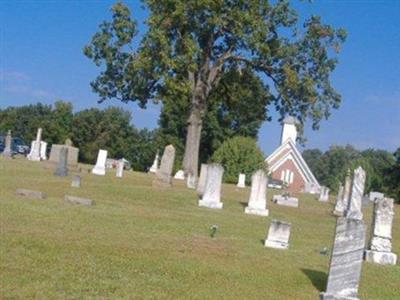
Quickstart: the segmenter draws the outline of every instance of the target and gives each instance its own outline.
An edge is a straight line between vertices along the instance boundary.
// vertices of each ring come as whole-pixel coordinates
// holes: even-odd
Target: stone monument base
[[[397,260],[397,256],[395,253],[389,252],[383,252],[370,250],[366,250],[364,254],[364,258],[366,261],[384,265],[396,265]]]
[[[256,208],[246,207],[245,209],[245,213],[248,214],[258,215],[263,216],[268,216],[269,214],[269,210],[267,209],[260,209]]]
[[[342,296],[338,295],[330,294],[323,292],[324,293],[320,293],[320,299],[323,300],[359,300],[359,298],[355,297]]]
[[[298,199],[294,197],[287,197],[280,195],[274,195],[273,198],[273,202],[279,205],[293,207],[297,207],[299,206],[298,201]]]
[[[95,166],[92,170],[92,174],[103,176],[107,173],[106,172],[105,167],[103,167]]]
[[[334,210],[332,213],[333,215],[339,217],[343,217],[344,215],[344,213],[339,211]]]
[[[282,242],[278,241],[270,240],[266,239],[264,245],[266,247],[278,249],[283,249],[285,250],[289,248],[289,244],[287,243]]]
[[[201,200],[198,201],[198,206],[202,207],[206,207],[214,209],[222,209],[223,207],[223,203],[221,202],[208,202]]]

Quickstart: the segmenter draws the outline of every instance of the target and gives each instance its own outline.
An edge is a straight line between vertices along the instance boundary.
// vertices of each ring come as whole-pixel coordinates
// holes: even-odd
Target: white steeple
[[[297,130],[296,125],[297,121],[294,117],[290,116],[289,116],[285,118],[283,122],[281,138],[281,145],[289,139],[290,138],[296,145],[297,134]]]

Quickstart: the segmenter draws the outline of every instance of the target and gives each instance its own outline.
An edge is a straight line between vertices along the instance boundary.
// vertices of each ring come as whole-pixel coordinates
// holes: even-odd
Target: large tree
[[[171,0],[167,1],[144,0],[148,10],[147,29],[138,46],[134,47],[134,38],[137,34],[136,25],[127,6],[121,3],[115,4],[112,9],[113,16],[111,22],[103,22],[100,26],[100,31],[94,35],[90,44],[85,47],[84,53],[99,66],[103,65],[104,69],[92,84],[93,90],[100,95],[101,101],[110,98],[116,98],[124,102],[137,101],[143,108],[150,99],[157,101],[172,90],[176,93],[189,94],[191,103],[187,124],[187,133],[183,163],[185,172],[197,175],[200,139],[210,94],[219,84],[224,73],[232,68],[251,68],[268,83],[265,88],[271,93],[276,108],[282,117],[288,114],[296,116],[302,125],[308,117],[316,129],[322,117],[328,117],[332,107],[337,108],[340,102],[340,97],[330,84],[330,75],[337,63],[336,55],[346,35],[344,30],[336,29],[322,23],[320,17],[312,16],[302,24],[295,9],[286,1],[229,0],[223,1],[200,0],[192,1]]]

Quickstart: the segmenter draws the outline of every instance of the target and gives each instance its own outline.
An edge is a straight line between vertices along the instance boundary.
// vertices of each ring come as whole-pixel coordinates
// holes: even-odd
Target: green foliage
[[[363,167],[367,174],[365,192],[373,191],[388,191],[385,174],[394,166],[395,160],[392,154],[386,151],[370,149],[363,151],[359,151],[349,145],[344,147],[332,146],[329,150],[324,153],[316,149],[304,150],[303,157],[318,180],[320,184],[328,186],[332,191],[337,192],[338,188],[340,182],[344,183],[344,179],[347,169],[352,170],[359,166]]]
[[[266,165],[264,155],[257,145],[256,140],[248,137],[242,137],[238,136],[227,140],[220,146],[211,158],[212,161],[222,164],[224,168],[224,182],[233,183],[237,182],[239,173],[245,173],[247,182],[250,182],[252,174],[259,169],[266,169]]]
[[[383,181],[385,186],[385,193],[389,196],[394,198],[399,204],[400,202],[400,148],[398,148],[394,154],[395,159],[396,161],[394,165],[393,165],[389,168],[385,170],[384,175]]]

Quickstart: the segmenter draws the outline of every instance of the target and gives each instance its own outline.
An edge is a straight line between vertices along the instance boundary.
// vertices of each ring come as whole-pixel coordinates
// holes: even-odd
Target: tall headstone
[[[40,150],[41,144],[42,128],[38,128],[36,139],[36,140],[32,142],[30,152],[27,157],[29,159],[27,160],[36,161],[40,161],[40,154],[41,154]]]
[[[354,299],[358,299],[357,297],[362,265],[365,243],[366,227],[364,224],[363,220],[341,217],[337,218],[335,238],[331,258],[327,285],[326,292],[321,293],[321,299],[326,300],[343,299],[341,300]]]
[[[106,162],[108,153],[107,150],[99,150],[97,159],[95,167],[92,169],[92,173],[96,175],[99,175],[104,176],[106,173]]]
[[[63,177],[68,176],[68,169],[67,165],[68,155],[68,148],[65,147],[61,149],[60,155],[60,159],[57,167],[54,173],[55,176],[61,176]]]
[[[124,160],[122,159],[118,161],[116,171],[116,176],[117,178],[121,178],[123,177],[124,165]]]
[[[47,142],[41,141],[40,144],[40,159],[43,160],[47,160]]]
[[[156,173],[156,177],[153,181],[153,185],[159,187],[170,187],[172,184],[172,173],[174,164],[175,156],[175,149],[173,145],[170,145],[166,146],[162,157],[161,160],[160,168],[158,169]]]
[[[258,170],[252,175],[251,188],[250,198],[248,204],[248,205],[245,209],[245,214],[252,214],[264,216],[268,216],[270,211],[266,208],[267,206],[267,189],[268,179],[267,175],[264,170]]]
[[[374,205],[374,210],[372,230],[372,238],[370,242],[369,250],[365,250],[365,260],[371,262],[382,264],[386,264],[395,265],[397,261],[397,255],[394,253],[392,253],[392,228],[394,213],[394,200],[390,198],[381,198],[377,199]]]
[[[322,186],[321,186],[320,193],[318,201],[323,202],[328,202],[329,200],[329,193],[330,189],[328,187]]]
[[[291,225],[290,223],[284,222],[277,220],[272,220],[271,224],[269,228],[267,239],[265,241],[265,247],[280,249],[288,249],[289,245],[289,239],[290,235]]]
[[[194,174],[190,173],[188,173],[186,181],[186,184],[187,188],[192,189],[196,189],[197,182],[197,178]]]
[[[340,184],[336,201],[335,207],[333,213],[334,215],[339,216],[343,216],[344,212],[346,208],[346,202],[344,198],[344,186],[341,184]]]
[[[203,196],[201,200],[199,200],[198,205],[200,206],[217,209],[222,209],[223,205],[221,201],[221,195],[222,181],[224,169],[220,164],[213,163],[208,165],[207,175],[205,187]]]
[[[12,157],[12,141],[11,130],[8,130],[7,137],[6,135],[5,142],[5,147],[2,153],[3,156],[8,157]]]
[[[344,210],[342,216],[346,215],[348,208],[349,210],[350,194],[351,196],[352,181],[351,172],[349,168],[347,171],[347,173],[345,178],[345,182],[343,194],[343,202]]]
[[[179,170],[175,173],[174,178],[175,179],[180,180],[184,180],[185,178],[184,172],[183,170]]]
[[[149,172],[154,173],[156,173],[158,169],[159,154],[157,151],[157,153],[154,160],[152,165],[149,170]]]
[[[360,165],[358,168],[354,170],[354,174],[352,184],[350,199],[348,209],[345,215],[347,218],[354,219],[362,220],[363,216],[362,209],[362,200],[363,196],[366,177],[365,172]]]
[[[246,184],[245,186],[246,175],[242,173],[240,173],[238,179],[237,187],[241,188],[245,188]]]
[[[208,165],[206,164],[201,164],[200,175],[197,186],[197,193],[201,199],[203,197],[206,181],[206,180],[208,172]]]

